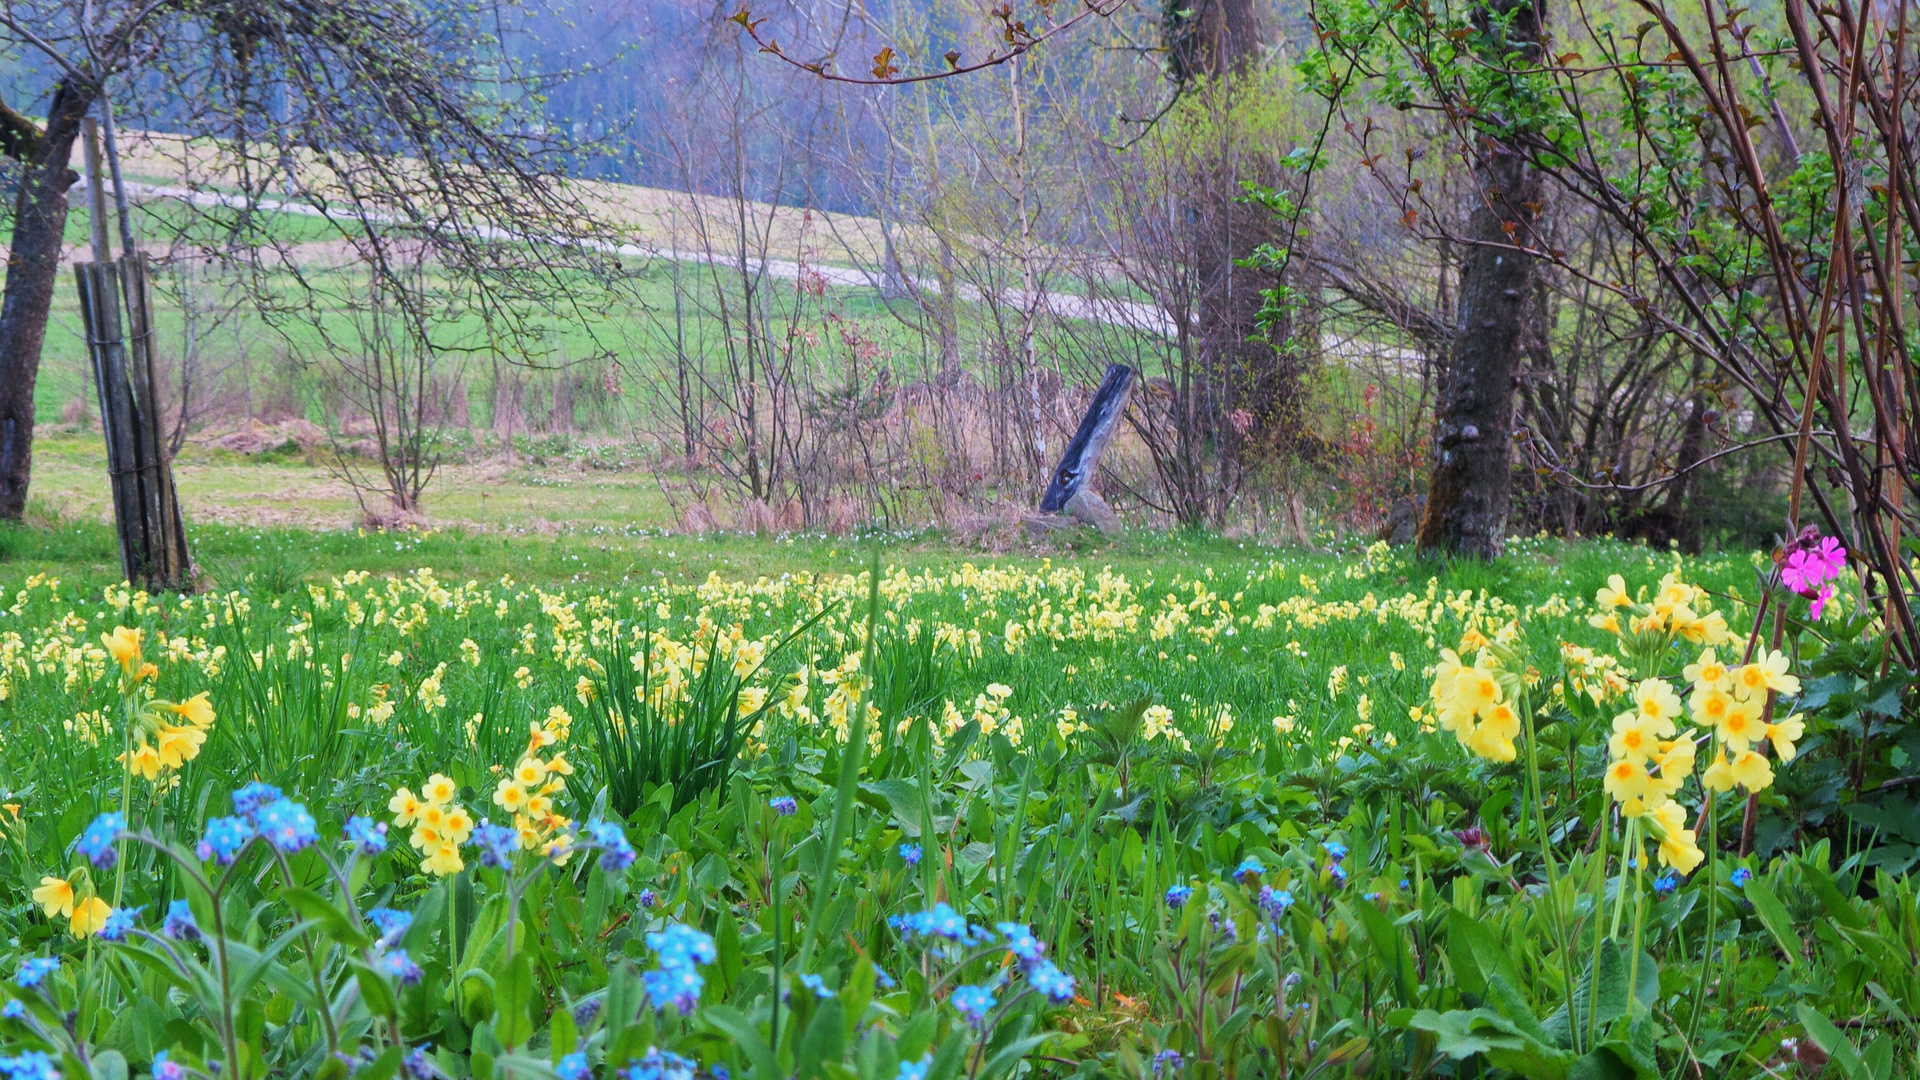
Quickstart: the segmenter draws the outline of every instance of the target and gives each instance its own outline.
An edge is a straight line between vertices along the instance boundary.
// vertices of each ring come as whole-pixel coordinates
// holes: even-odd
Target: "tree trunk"
[[[1524,314],[1533,291],[1534,259],[1515,248],[1533,244],[1543,197],[1541,178],[1522,154],[1483,134],[1472,166],[1478,191],[1468,227],[1470,241],[1460,265],[1458,337],[1436,401],[1435,448],[1427,511],[1418,540],[1419,551],[1493,558],[1502,552],[1511,495],[1511,451],[1515,377],[1524,352]],[[1488,0],[1480,18],[1480,49],[1487,64],[1503,65],[1514,51],[1522,64],[1536,61],[1544,32],[1544,0]],[[1504,41],[1487,14],[1513,17]]]
[[[4,292],[0,299],[0,519],[20,520],[26,507],[31,468],[32,439],[35,414],[34,391],[54,290],[56,286],[68,209],[66,192],[78,178],[68,165],[81,122],[92,103],[92,94],[63,80],[56,89],[49,108],[47,130],[34,138],[8,140],[8,147],[25,165],[19,185]]]

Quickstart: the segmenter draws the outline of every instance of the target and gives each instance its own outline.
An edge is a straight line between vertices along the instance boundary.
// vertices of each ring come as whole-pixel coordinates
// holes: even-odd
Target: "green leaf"
[[[1002,1047],[991,1056],[979,1071],[980,1080],[988,1080],[1011,1072],[1013,1068],[1029,1054],[1053,1036],[1050,1031],[1013,1040]]]
[[[556,1063],[563,1057],[577,1048],[579,1040],[578,1032],[571,1009],[561,1008],[555,1010],[549,1022],[548,1029],[551,1054],[551,1060]]]
[[[1567,1074],[1568,1080],[1637,1080],[1639,1074],[1633,1067],[1619,1057],[1612,1044],[1597,1048],[1574,1062]]]
[[[1418,975],[1411,952],[1405,937],[1389,918],[1371,902],[1362,900],[1357,906],[1359,917],[1376,954],[1381,960],[1393,988],[1395,999],[1406,1006],[1418,1005]]]
[[[1802,879],[1820,901],[1827,912],[1835,921],[1850,929],[1866,929],[1869,924],[1866,916],[1843,896],[1827,868],[1809,859],[1801,863]]]
[[[938,1015],[930,1011],[923,1011],[913,1016],[901,1030],[896,1046],[900,1059],[906,1061],[918,1061],[926,1052],[937,1029]]]
[[[396,1074],[403,1060],[400,1046],[389,1046],[372,1061],[354,1072],[354,1080],[387,1080]]]
[[[783,1074],[776,1062],[771,1047],[746,1016],[730,1006],[718,1005],[700,1010],[697,1015],[700,1021],[727,1037],[747,1059],[757,1080],[776,1080]]]
[[[1453,1010],[1443,1014],[1426,1009],[1414,1015],[1408,1026],[1435,1034],[1437,1052],[1464,1061],[1479,1054],[1492,1064],[1531,1080],[1566,1080],[1573,1060],[1571,1054],[1531,1036],[1512,1020],[1486,1008],[1471,1011]]]
[[[1443,1014],[1432,1010],[1420,1010],[1409,1022],[1411,1028],[1432,1033],[1436,1036],[1436,1050],[1441,1054],[1462,1060],[1500,1048],[1521,1048],[1527,1041],[1503,1017],[1481,1010],[1451,1010]]]
[[[328,935],[339,943],[355,949],[366,949],[372,944],[371,939],[351,922],[345,914],[333,903],[307,889],[296,887],[280,889],[279,896],[300,915],[324,927]]]
[[[1862,1054],[1862,1059],[1871,1080],[1892,1080],[1895,1049],[1893,1039],[1883,1032],[1875,1038]]]
[[[1486,997],[1486,975],[1499,973],[1511,984],[1517,981],[1517,975],[1507,951],[1496,930],[1489,924],[1473,917],[1457,907],[1449,908],[1448,927],[1448,956],[1461,991],[1480,997]]]
[[[128,1080],[129,1070],[125,1057],[117,1050],[108,1049],[96,1052],[89,1061],[89,1071],[91,1080]]]
[[[397,1005],[391,989],[385,978],[362,963],[352,962],[352,967],[362,996],[369,1011],[377,1015],[386,1016],[397,1012]]]
[[[510,1051],[527,1042],[535,1028],[530,1013],[535,991],[533,969],[525,951],[517,954],[495,981],[494,1035],[505,1049]]]
[[[900,779],[884,779],[861,784],[861,789],[879,795],[885,800],[891,810],[893,819],[905,835],[916,838],[920,837],[926,809],[917,782]]]
[[[1794,929],[1791,918],[1765,877],[1756,874],[1746,883],[1745,892],[1761,922],[1777,942],[1789,966],[1800,964],[1804,944],[1802,939]]]
[[[1555,1041],[1542,1026],[1521,994],[1501,975],[1495,974],[1488,977],[1487,995],[1489,1003],[1531,1041],[1547,1047],[1555,1047]]]
[[[844,1056],[846,1035],[845,1012],[841,1000],[835,997],[820,1002],[809,1022],[798,1049],[798,1075],[804,1080],[818,1074],[820,1064],[829,1061],[837,1062]]]
[[[1866,1065],[1849,1039],[1820,1012],[1803,1002],[1795,1005],[1795,1011],[1814,1043],[1829,1056],[1831,1065],[1838,1065],[1846,1080],[1871,1080]],[[1756,877],[1749,888],[1760,880]]]

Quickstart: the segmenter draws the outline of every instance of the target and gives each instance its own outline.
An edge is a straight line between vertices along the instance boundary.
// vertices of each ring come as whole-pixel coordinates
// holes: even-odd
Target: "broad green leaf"
[[[1816,1045],[1829,1056],[1830,1065],[1837,1066],[1846,1080],[1871,1080],[1867,1067],[1851,1041],[1820,1012],[1804,1002],[1795,1005],[1795,1012]],[[1749,886],[1759,881],[1757,877]]]
[[[748,1060],[755,1080],[776,1080],[783,1074],[776,1062],[772,1049],[762,1035],[747,1017],[732,1007],[723,1005],[704,1008],[697,1013],[699,1020],[728,1038]]]
[[[535,992],[533,968],[527,954],[519,951],[495,980],[493,1030],[502,1047],[510,1051],[524,1044],[532,1035],[534,1026],[530,1011]]]
[[[1357,906],[1358,915],[1376,954],[1383,964],[1396,1000],[1405,1005],[1412,1006],[1418,1005],[1418,974],[1405,936],[1393,922],[1371,902],[1363,900]]]
[[[1791,918],[1765,877],[1756,874],[1746,884],[1745,891],[1763,925],[1777,942],[1789,966],[1800,964],[1804,945],[1803,940],[1794,929]]]

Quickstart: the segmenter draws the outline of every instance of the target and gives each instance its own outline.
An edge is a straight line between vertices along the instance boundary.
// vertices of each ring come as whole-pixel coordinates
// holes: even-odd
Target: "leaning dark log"
[[[1072,440],[1067,445],[1039,507],[1040,513],[1060,513],[1096,472],[1099,460],[1123,414],[1129,392],[1135,380],[1135,371],[1126,365],[1114,364],[1109,366]]]

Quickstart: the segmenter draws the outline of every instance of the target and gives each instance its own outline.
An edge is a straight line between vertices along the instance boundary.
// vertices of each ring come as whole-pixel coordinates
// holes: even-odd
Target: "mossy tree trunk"
[[[93,101],[94,91],[70,78],[57,85],[50,103],[45,131],[0,102],[0,151],[21,163],[4,290],[0,297],[0,520],[20,520],[27,504],[35,413],[34,394],[49,315],[57,280],[68,209],[67,191],[78,178],[68,165],[81,124]]]
[[[1420,552],[1494,559],[1502,552],[1511,497],[1511,462],[1515,383],[1525,351],[1525,313],[1534,292],[1535,261],[1525,249],[1534,245],[1544,199],[1542,179],[1523,153],[1483,131],[1474,156],[1475,203],[1469,221],[1467,248],[1461,263],[1457,337],[1436,401],[1435,446],[1427,509],[1417,541]],[[1536,63],[1544,42],[1545,0],[1486,0],[1478,20],[1480,47],[1487,64],[1499,65]]]

